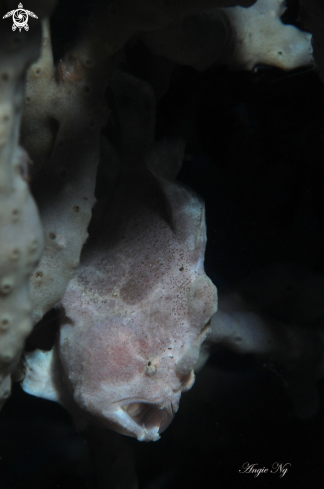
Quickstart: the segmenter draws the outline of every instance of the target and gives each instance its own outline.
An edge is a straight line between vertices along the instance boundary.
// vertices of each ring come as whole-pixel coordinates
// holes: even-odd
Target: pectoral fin
[[[24,391],[29,394],[49,400],[59,402],[59,393],[56,383],[55,385],[54,354],[54,349],[48,351],[36,350],[26,353],[24,360],[26,372],[25,377],[21,384]]]

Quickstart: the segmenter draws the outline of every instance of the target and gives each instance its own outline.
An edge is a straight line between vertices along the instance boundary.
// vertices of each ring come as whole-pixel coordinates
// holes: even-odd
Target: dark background
[[[178,67],[173,71],[167,91],[157,103],[156,137],[182,136],[187,142],[185,162],[178,178],[205,198],[208,234],[206,269],[217,285],[229,285],[260,267],[281,262],[309,266],[312,270],[323,273],[324,184],[324,89],[314,69],[305,68],[288,73],[262,66],[254,72],[232,72],[225,66],[214,66],[202,73],[188,67]],[[313,418],[305,420],[297,419],[280,374],[265,368],[251,356],[240,356],[223,349],[211,358],[190,392],[184,394],[175,420],[157,443],[144,444],[128,438],[127,443],[133,450],[140,489],[189,488],[267,488],[286,487],[318,489],[323,488],[322,455],[324,394],[323,383],[318,384],[322,408]],[[27,395],[16,385],[0,416],[0,489],[33,489],[119,487],[101,483],[84,434],[75,432],[69,414],[56,404]],[[91,6],[89,2],[61,1],[52,19],[53,46],[56,62],[75,37],[81,24],[86,21]],[[154,84],[154,77],[150,71],[152,55],[139,40],[127,48],[123,69]],[[291,467],[282,479],[276,474],[262,474],[255,479],[252,474],[238,474],[244,461],[271,469],[273,462],[290,463]],[[297,1],[288,3],[284,21],[298,23]]]

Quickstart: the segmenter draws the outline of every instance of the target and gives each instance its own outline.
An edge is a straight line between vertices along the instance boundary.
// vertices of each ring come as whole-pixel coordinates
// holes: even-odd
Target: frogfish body
[[[170,423],[178,409],[181,392],[188,390],[194,383],[194,366],[198,358],[201,345],[208,335],[211,316],[217,311],[217,290],[204,272],[204,257],[206,242],[206,231],[204,203],[200,197],[182,184],[161,176],[147,168],[121,173],[114,195],[106,209],[99,234],[85,249],[76,275],[70,282],[62,300],[62,313],[59,337],[52,351],[44,352],[37,350],[26,355],[26,373],[23,389],[32,394],[58,401],[72,412],[77,410],[102,425],[144,441],[157,440],[160,434]]]

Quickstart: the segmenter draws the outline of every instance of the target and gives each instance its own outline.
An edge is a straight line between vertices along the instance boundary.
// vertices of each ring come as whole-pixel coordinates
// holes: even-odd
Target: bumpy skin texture
[[[29,292],[29,277],[41,255],[43,244],[43,234],[38,212],[27,183],[28,165],[28,155],[19,145],[19,129],[23,104],[26,72],[28,67],[39,55],[41,36],[39,20],[31,23],[29,32],[12,32],[11,25],[2,23],[0,33],[0,407],[10,393],[10,376],[17,363],[23,348],[25,338],[30,332],[32,327],[31,314],[31,302]],[[54,2],[48,2],[45,7],[40,1],[32,0],[28,8],[37,11],[40,18],[49,14]],[[1,18],[6,12],[0,3]],[[8,2],[7,10],[12,7],[12,3]]]
[[[91,16],[72,47],[54,69],[48,22],[44,24],[41,56],[29,71],[25,101],[26,107],[22,125],[22,142],[27,148],[33,161],[34,192],[40,212],[44,230],[45,248],[39,266],[31,278],[30,287],[32,302],[32,318],[34,325],[54,306],[61,300],[68,282],[73,276],[80,259],[81,250],[88,236],[87,230],[91,217],[91,211],[95,201],[94,195],[97,163],[99,158],[101,128],[107,123],[105,92],[113,64],[111,57],[119,51],[134,34],[163,26],[177,18],[216,5],[226,6],[234,4],[232,0],[190,0],[149,2],[145,0],[121,0],[100,3],[94,6]],[[254,0],[240,0],[241,5],[251,5]]]
[[[70,282],[62,302],[66,314],[60,334],[60,356],[76,402],[84,409],[109,424],[119,424],[118,430],[142,440],[155,440],[168,424],[177,410],[181,392],[190,388],[194,380],[193,368],[199,354],[199,348],[209,329],[208,322],[216,307],[216,290],[204,272],[203,265],[206,236],[204,212],[204,205],[195,194],[175,183],[161,182],[172,217],[172,224],[162,217],[131,189],[134,181],[125,183],[118,190],[118,197],[107,222],[114,222],[115,212],[124,216],[119,226],[110,228],[101,250],[92,253],[81,266],[76,277]]]
[[[179,168],[183,150],[182,142],[162,141],[154,144],[155,103],[152,89],[147,84],[128,75],[117,73],[111,82],[123,135],[122,168],[112,199],[102,213],[104,217],[96,239],[92,238],[84,251],[75,277],[70,281],[62,300],[62,316],[59,342],[53,352],[43,353],[39,351],[26,356],[27,372],[23,387],[26,392],[60,402],[78,418],[88,418],[144,441],[156,440],[171,421],[178,408],[181,392],[190,388],[194,381],[193,367],[198,358],[200,346],[208,334],[210,317],[215,313],[217,302],[216,288],[205,274],[203,266],[206,241],[204,203],[194,192],[171,180]]]
[[[94,194],[97,168],[99,157],[101,127],[105,124],[107,112],[104,100],[105,89],[109,78],[108,60],[104,65],[98,66],[93,63],[89,66],[81,64],[80,60],[70,52],[54,69],[48,22],[43,22],[43,38],[41,56],[29,70],[26,97],[26,108],[22,126],[22,141],[26,145],[35,164],[33,175],[33,188],[43,224],[45,243],[45,248],[39,265],[30,279],[30,291],[32,303],[32,319],[35,325],[62,297],[68,282],[73,276],[80,259],[81,249],[88,236],[87,230],[95,200]],[[93,79],[100,75],[100,80],[95,83]]]

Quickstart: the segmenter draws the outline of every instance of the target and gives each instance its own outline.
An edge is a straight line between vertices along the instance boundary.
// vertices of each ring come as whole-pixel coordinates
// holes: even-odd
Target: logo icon
[[[3,19],[7,18],[11,16],[12,16],[13,21],[12,30],[14,31],[18,28],[20,33],[22,28],[23,28],[27,31],[29,30],[28,21],[28,17],[30,16],[37,19],[39,18],[32,12],[28,10],[23,9],[23,4],[19,2],[18,9],[10,11],[3,16]]]

